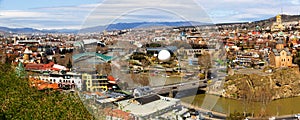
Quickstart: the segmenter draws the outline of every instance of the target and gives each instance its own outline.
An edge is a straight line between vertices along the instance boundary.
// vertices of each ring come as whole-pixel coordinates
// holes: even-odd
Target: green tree
[[[72,63],[70,59],[69,58],[69,62],[67,64],[67,68],[71,69],[72,67]]]
[[[225,119],[230,120],[242,120],[246,118],[244,114],[243,113],[235,112],[234,113],[230,113],[230,115]],[[246,116],[249,115],[248,113]]]

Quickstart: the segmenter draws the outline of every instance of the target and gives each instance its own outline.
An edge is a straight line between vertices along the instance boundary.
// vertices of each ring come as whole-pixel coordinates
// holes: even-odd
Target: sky
[[[95,26],[121,22],[162,22],[185,21],[194,21],[210,23],[248,22],[265,19],[275,16],[280,13],[292,15],[296,15],[300,14],[300,0],[263,0],[258,1],[254,0],[0,0],[0,26],[16,28],[27,27],[39,29],[78,29]]]

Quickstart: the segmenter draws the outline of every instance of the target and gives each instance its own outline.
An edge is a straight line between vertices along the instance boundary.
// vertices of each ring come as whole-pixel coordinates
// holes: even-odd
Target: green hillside
[[[43,91],[39,91],[34,88],[29,87],[28,80],[17,77],[13,69],[8,65],[0,64],[0,102],[1,106],[0,113],[0,119],[18,119],[31,120],[35,119],[48,120],[53,120],[57,119],[61,120],[70,119],[84,119],[86,120],[93,119],[93,117],[85,108],[82,103],[80,99],[76,94],[59,92],[60,91],[53,91],[49,90]]]

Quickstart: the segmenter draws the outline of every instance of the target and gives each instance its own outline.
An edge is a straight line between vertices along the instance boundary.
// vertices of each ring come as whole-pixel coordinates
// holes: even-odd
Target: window
[[[288,60],[289,62],[289,59]]]

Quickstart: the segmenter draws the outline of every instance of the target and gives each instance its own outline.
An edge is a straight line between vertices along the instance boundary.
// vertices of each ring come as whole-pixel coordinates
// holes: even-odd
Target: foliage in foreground
[[[85,108],[82,103],[80,99],[76,94],[62,93],[58,91],[53,91],[49,90],[43,91],[39,91],[29,86],[28,80],[17,77],[13,69],[8,65],[0,64],[0,102],[1,106],[0,113],[0,119],[52,119],[50,120],[59,119],[93,119],[93,117]]]

